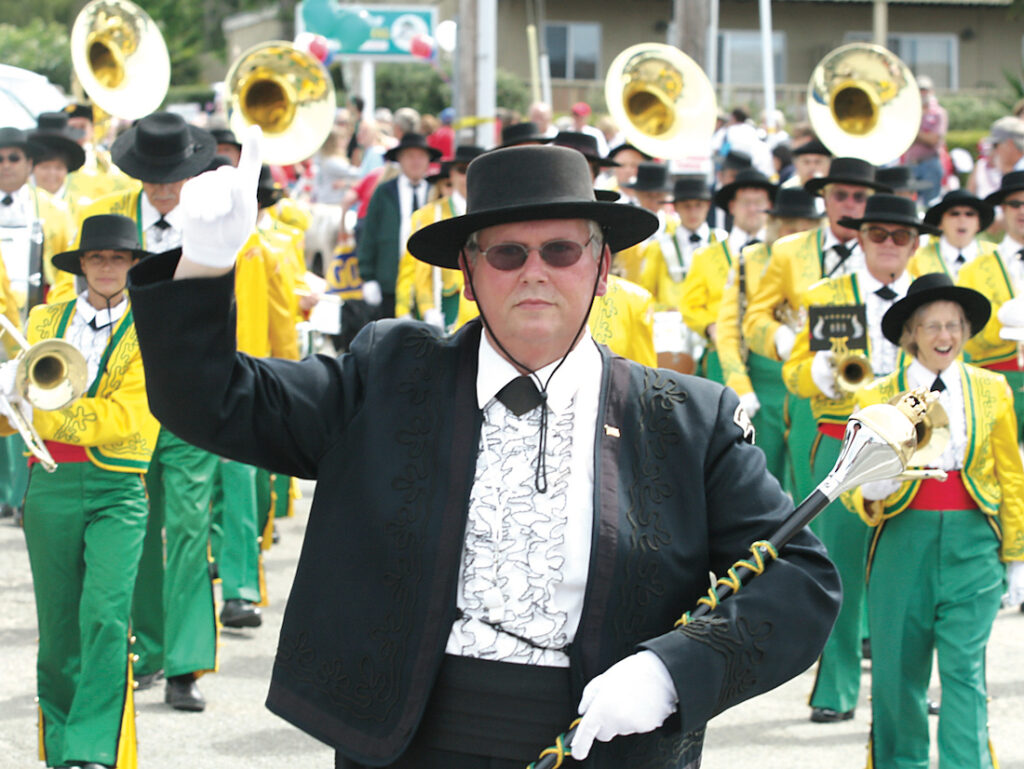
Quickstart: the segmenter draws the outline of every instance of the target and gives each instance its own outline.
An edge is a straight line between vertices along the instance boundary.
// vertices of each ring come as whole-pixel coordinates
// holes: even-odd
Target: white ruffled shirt
[[[122,296],[121,301],[107,309],[96,310],[87,300],[87,291],[78,296],[76,303],[76,310],[66,330],[64,339],[82,353],[86,360],[88,376],[87,382],[91,384],[97,376],[101,359],[117,323],[124,315],[128,308],[127,296]]]

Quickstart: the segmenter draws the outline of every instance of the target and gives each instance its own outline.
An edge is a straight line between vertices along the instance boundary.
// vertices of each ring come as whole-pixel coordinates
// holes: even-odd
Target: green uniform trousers
[[[257,467],[219,457],[217,465],[217,487],[214,497],[215,516],[220,523],[221,535],[216,555],[224,600],[240,599],[254,603],[262,602],[260,575],[260,517],[257,499]]]
[[[994,766],[988,737],[985,671],[986,647],[1004,588],[1005,570],[998,557],[999,544],[990,520],[978,510],[936,511],[909,509],[883,523],[874,543],[867,597],[872,643],[872,765],[878,769],[927,769],[929,765],[929,734],[926,695],[932,668],[933,649],[937,651],[941,691],[941,708],[938,730],[939,769],[989,769]]]
[[[0,504],[7,504],[13,507],[18,508],[22,506],[27,488],[29,472],[26,445],[20,434],[15,433],[9,436],[0,437]]]
[[[818,435],[817,424],[810,407],[810,401],[787,392],[784,404],[784,416],[786,428],[785,440],[788,459],[788,477],[784,487],[791,495],[797,504],[807,497],[816,487],[810,459],[811,452]]]
[[[787,466],[787,456],[785,440],[784,406],[787,392],[782,381],[781,363],[751,352],[748,357],[747,364],[751,383],[760,403],[760,408],[755,416],[751,420],[755,428],[755,441],[765,454],[768,469],[784,488],[786,488]]]
[[[812,529],[822,541],[840,574],[843,590],[843,602],[838,617],[820,657],[816,678],[810,701],[811,706],[845,712],[855,708],[858,700],[861,672],[861,648],[864,606],[866,557],[871,530],[858,516],[836,499],[811,524]],[[812,466],[815,482],[820,483],[834,466],[841,448],[841,441],[822,435],[814,455]]]
[[[698,375],[720,384],[724,383],[724,376],[719,356],[717,349],[706,348],[703,355],[698,363],[697,370]]]
[[[87,462],[61,463],[53,474],[34,464],[25,505],[24,527],[35,592],[39,632],[37,683],[45,760],[50,767],[75,762],[95,762],[114,766],[128,692],[129,626],[132,593],[146,526],[147,504],[141,475],[102,470]]]
[[[281,474],[270,474],[271,483],[273,488],[274,497],[273,502],[273,509],[275,518],[289,517],[294,514],[291,495],[292,487],[292,477]]]
[[[154,673],[162,668],[168,676],[217,669],[217,634],[214,598],[208,558],[210,503],[217,460],[215,455],[185,442],[162,427],[146,478],[151,512],[135,591],[132,614],[138,659],[134,667],[137,676]]]

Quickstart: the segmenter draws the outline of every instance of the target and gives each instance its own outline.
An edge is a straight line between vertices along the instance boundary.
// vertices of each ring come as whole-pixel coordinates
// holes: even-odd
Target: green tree
[[[9,23],[0,24],[0,61],[44,75],[52,82],[69,90],[71,72],[70,49],[67,28],[63,23],[35,18],[20,26]]]
[[[378,106],[393,110],[403,107],[411,107],[422,113],[436,114],[451,103],[451,87],[431,65],[425,62],[394,63],[379,63],[375,69],[375,99]]]

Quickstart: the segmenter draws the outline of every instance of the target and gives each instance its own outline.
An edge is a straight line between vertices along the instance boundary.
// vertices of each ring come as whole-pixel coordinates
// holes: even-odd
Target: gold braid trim
[[[555,757],[555,762],[552,769],[559,769],[562,765],[564,760],[567,756],[571,756],[571,748],[563,744],[567,733],[562,733],[556,737],[555,745],[544,749],[539,755],[538,759],[541,760],[550,755]],[[574,729],[582,719],[576,718],[570,725],[569,730]],[[526,769],[535,769],[537,762],[531,762]]]
[[[743,584],[736,570],[742,566],[757,576],[763,573],[768,563],[765,558],[766,553],[773,560],[778,558],[778,553],[774,546],[766,540],[760,540],[750,545],[751,559],[740,559],[729,568],[725,576],[718,579],[705,595],[698,599],[697,604],[703,604],[713,611],[720,602],[715,589],[718,585],[728,586],[733,594],[738,592]],[[691,613],[687,612],[674,623],[674,627],[684,626],[690,623]]]

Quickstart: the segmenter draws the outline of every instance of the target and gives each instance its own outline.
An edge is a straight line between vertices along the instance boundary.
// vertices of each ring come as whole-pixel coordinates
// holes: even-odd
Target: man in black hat
[[[66,203],[73,217],[77,220],[76,212],[80,209],[79,195],[70,193],[68,183],[68,175],[82,167],[85,161],[85,151],[74,139],[67,129],[67,114],[63,112],[40,113],[37,119],[37,129],[29,133],[29,140],[38,147],[37,154],[33,167],[33,178],[36,184],[56,198]]]
[[[196,440],[233,456],[318,480],[306,541],[286,614],[268,707],[336,748],[338,767],[522,767],[583,709],[572,752],[588,766],[697,766],[705,722],[715,713],[786,680],[810,663],[827,633],[838,595],[834,572],[812,535],[802,531],[780,554],[781,560],[710,615],[670,629],[674,620],[706,590],[707,572],[723,573],[750,541],[768,535],[793,508],[744,436],[747,423],[733,394],[717,385],[610,357],[591,342],[585,326],[592,298],[603,291],[611,254],[654,231],[656,218],[640,208],[596,201],[585,159],[558,147],[521,147],[486,153],[469,166],[466,214],[427,226],[410,237],[411,253],[437,266],[461,269],[482,316],[450,338],[421,323],[375,323],[337,360],[314,356],[298,363],[255,361],[234,354],[229,308],[235,240],[249,227],[242,190],[254,182],[245,145],[238,174],[203,177],[187,192],[198,223],[223,253],[163,258],[133,275],[133,292],[154,411]],[[185,380],[203,396],[186,408],[175,399]]]
[[[909,198],[917,203],[922,203],[926,206],[932,202],[928,199],[921,199],[921,193],[932,186],[929,182],[914,178],[914,170],[910,166],[902,165],[879,167],[876,172],[876,179],[879,183],[892,189],[893,194]]]
[[[511,125],[504,126],[502,130],[502,142],[499,148],[514,146],[550,143],[553,137],[541,132],[536,123],[529,121],[522,121]]]
[[[639,205],[659,217],[659,233],[669,229],[666,216],[665,201],[665,196],[671,189],[668,166],[664,163],[651,161],[645,161],[638,164],[636,173],[633,179],[624,186]]]
[[[938,234],[940,230],[918,219],[915,202],[903,197],[882,193],[868,197],[863,217],[841,217],[839,225],[857,233],[865,264],[853,273],[818,282],[803,295],[803,307],[809,315],[796,337],[792,353],[783,365],[783,378],[789,391],[810,401],[818,432],[808,459],[812,482],[820,484],[838,458],[845,423],[853,409],[856,389],[862,383],[845,374],[847,364],[833,351],[837,343],[823,329],[825,320],[810,325],[809,308],[863,306],[863,317],[849,321],[848,332],[836,333],[851,340],[862,337],[866,346],[861,355],[866,371],[864,381],[896,371],[900,361],[900,349],[883,335],[882,318],[890,307],[906,293],[912,278],[906,267],[917,248],[919,233]],[[820,660],[811,700],[811,721],[826,723],[852,719],[859,694],[865,568],[868,540],[868,530],[839,500],[829,506],[812,524],[839,569],[845,591],[841,612]],[[833,345],[832,349],[811,349],[812,335],[815,341]]]
[[[607,180],[611,183],[602,186],[613,190],[622,191],[627,198],[633,197],[627,185],[637,176],[640,163],[654,160],[651,156],[629,143],[624,143],[610,149],[607,155],[607,159],[615,161],[618,165],[610,168],[613,177]]]
[[[215,139],[217,144],[216,151],[217,155],[221,155],[228,158],[233,166],[237,166],[239,160],[241,148],[241,144],[237,139],[234,133],[230,128],[225,127],[211,128],[210,133]]]
[[[794,169],[794,175],[781,185],[785,187],[791,187],[802,186],[812,179],[827,176],[833,153],[816,137],[812,136],[810,139],[796,146],[792,150]]]
[[[389,161],[396,162],[402,171],[396,178],[378,185],[371,198],[357,246],[360,276],[363,281],[363,296],[367,304],[374,308],[376,317],[394,317],[396,282],[399,260],[408,239],[412,214],[427,202],[428,185],[425,180],[430,163],[440,159],[441,152],[428,145],[423,134],[411,132],[404,134],[398,145],[388,150],[384,156]]]
[[[958,189],[946,193],[942,200],[927,210],[924,217],[924,222],[941,229],[941,237],[927,239],[914,256],[908,268],[914,275],[922,275],[934,272],[946,272],[957,282],[961,268],[981,254],[994,252],[997,248],[993,242],[978,240],[978,235],[993,223],[995,208],[965,190]]]

